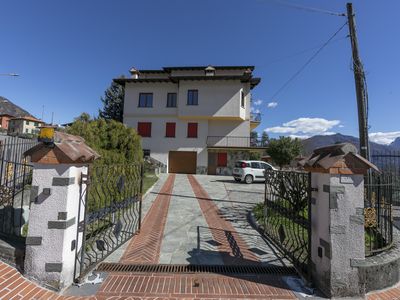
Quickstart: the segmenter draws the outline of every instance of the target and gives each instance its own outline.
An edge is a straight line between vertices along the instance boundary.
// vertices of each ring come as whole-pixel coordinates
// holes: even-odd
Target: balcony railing
[[[251,113],[250,116],[250,121],[253,122],[261,122],[261,113]]]
[[[246,137],[236,136],[208,136],[207,139],[207,147],[214,147],[219,148],[217,147],[238,148],[262,148],[267,146],[267,142],[263,141],[259,138]]]

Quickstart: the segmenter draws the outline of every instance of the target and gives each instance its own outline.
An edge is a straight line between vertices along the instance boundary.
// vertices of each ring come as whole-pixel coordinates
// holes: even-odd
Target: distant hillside
[[[27,116],[32,116],[30,113],[20,107],[16,105],[6,98],[1,96],[0,97],[0,114],[8,114],[12,116],[18,117]]]
[[[396,138],[390,145],[391,147],[397,149],[395,150],[400,150],[400,137]]]
[[[359,148],[359,139],[352,136],[348,136],[340,134],[336,134],[332,135],[318,135],[302,141],[303,147],[303,154],[308,155],[312,153],[314,149],[334,144],[339,143],[343,143],[347,142],[352,144]],[[396,150],[393,145],[384,145],[370,142],[371,148],[371,152],[383,152],[392,150]],[[400,140],[398,137],[398,142],[400,145]],[[400,150],[400,146],[396,149]]]

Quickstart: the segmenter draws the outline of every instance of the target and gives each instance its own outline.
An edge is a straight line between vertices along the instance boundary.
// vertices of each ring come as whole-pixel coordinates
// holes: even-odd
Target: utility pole
[[[352,6],[352,3],[347,3],[347,13],[349,29],[350,36],[351,40],[353,63],[353,67],[355,83],[356,91],[357,102],[358,112],[359,132],[360,148],[360,152],[361,156],[369,160],[370,158],[369,143],[368,130],[367,101],[367,94],[365,88],[365,76],[362,63],[359,56],[358,43],[355,25],[355,19]]]

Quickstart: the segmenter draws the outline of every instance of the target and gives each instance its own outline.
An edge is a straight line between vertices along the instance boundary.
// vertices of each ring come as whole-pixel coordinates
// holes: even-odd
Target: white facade
[[[218,142],[225,143],[224,137],[236,137],[237,140],[248,141],[250,137],[250,90],[260,81],[249,74],[248,67],[229,67],[220,69],[216,67],[215,76],[205,75],[204,69],[195,66],[193,69],[173,70],[166,68],[158,74],[154,72],[144,71],[128,79],[115,79],[117,83],[125,84],[124,124],[137,130],[139,122],[151,122],[151,137],[142,137],[142,148],[150,151],[150,156],[168,166],[168,155],[170,151],[197,151],[197,169],[206,170],[208,165],[208,158],[207,137],[213,137],[208,140],[219,146]],[[139,107],[139,98],[141,93],[152,93],[152,107]],[[198,105],[188,105],[188,90],[198,90]],[[197,138],[188,138],[188,123],[198,123]],[[177,107],[167,107],[167,93],[177,93]],[[166,122],[176,123],[175,137],[166,137]]]

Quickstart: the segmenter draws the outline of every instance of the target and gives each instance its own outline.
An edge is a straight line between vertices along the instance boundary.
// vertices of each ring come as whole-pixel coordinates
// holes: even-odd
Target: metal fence
[[[84,220],[79,229],[82,233],[83,239],[83,245],[76,247],[76,258],[75,277],[78,281],[99,262],[103,260],[114,251],[134,235],[140,229],[141,219],[141,201],[143,185],[143,164],[138,163],[119,165],[90,166],[87,178],[81,184],[82,192],[85,196],[80,203],[85,206],[85,215],[83,219],[81,215],[77,219]],[[82,208],[78,209],[81,213]]]
[[[389,173],[394,174],[400,176],[400,151],[390,151],[378,152],[376,151],[371,154],[371,160],[379,169],[385,173]]]
[[[264,225],[266,233],[272,240],[290,259],[295,266],[306,276],[310,276],[311,252],[311,174],[307,172],[283,171],[266,170],[264,217]]]
[[[32,167],[29,163],[29,158],[24,157],[24,152],[37,144],[36,140],[23,139],[15,137],[6,137],[2,136],[0,140],[0,235],[11,238],[23,237],[25,233],[23,227],[27,224],[29,215],[30,195],[32,176]]]
[[[393,182],[396,177],[390,173],[377,174],[373,173],[365,181],[365,240],[366,256],[369,256],[387,249],[391,247],[393,242],[393,230],[392,207],[392,201],[395,194],[394,186]]]

